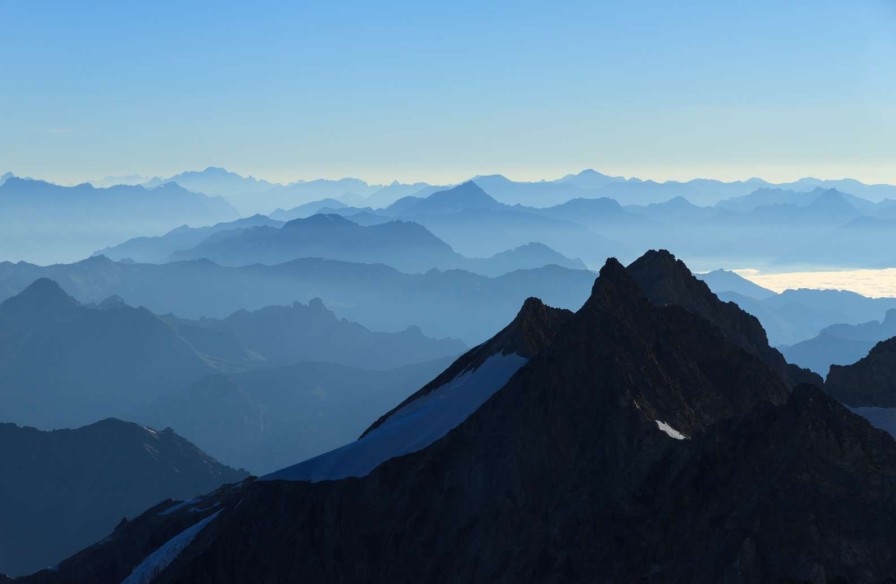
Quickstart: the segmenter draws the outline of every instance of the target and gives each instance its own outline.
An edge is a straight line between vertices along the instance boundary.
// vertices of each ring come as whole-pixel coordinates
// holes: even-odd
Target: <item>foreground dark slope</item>
[[[363,478],[317,482],[262,481],[211,495],[206,502],[223,508],[177,559],[152,582],[701,582],[884,582],[896,573],[896,501],[896,443],[810,385],[791,391],[778,373],[755,354],[731,340],[735,334],[676,304],[652,304],[627,269],[611,259],[601,272],[589,299],[490,400],[458,427],[424,450],[388,461]],[[208,514],[173,513],[166,520],[153,509],[134,522],[120,526],[108,541],[63,563],[58,572],[37,574],[29,582],[119,582],[156,547]],[[709,295],[700,302],[719,302]]]
[[[3,470],[0,478],[0,573],[23,574],[55,564],[74,552],[104,537],[123,517],[132,517],[164,499],[189,497],[207,492],[222,484],[242,480],[247,474],[222,465],[169,429],[159,432],[131,423],[109,419],[78,429],[47,432],[11,424],[0,424],[0,458]]]

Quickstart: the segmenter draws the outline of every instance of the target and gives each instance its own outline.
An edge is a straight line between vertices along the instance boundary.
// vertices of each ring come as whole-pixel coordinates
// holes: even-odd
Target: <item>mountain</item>
[[[182,499],[206,493],[225,483],[237,482],[247,477],[247,473],[224,466],[169,429],[161,431],[114,419],[107,419],[78,429],[47,432],[6,423],[0,424],[0,455],[5,470],[0,475],[0,516],[0,573],[22,575],[53,565],[80,549],[99,541],[126,517],[130,518],[165,499]]]
[[[624,177],[615,177],[607,175],[591,169],[587,169],[575,174],[569,174],[553,182],[572,185],[582,189],[592,190],[600,188],[612,183],[624,181]]]
[[[175,183],[188,190],[215,196],[220,196],[229,198],[247,195],[259,195],[273,188],[275,184],[249,176],[245,177],[220,167],[209,167],[201,171],[188,171],[166,178],[155,177],[146,182],[145,186],[152,188],[164,184]]]
[[[318,481],[364,476],[389,459],[421,450],[442,437],[481,407],[528,360],[548,345],[572,313],[546,306],[539,299],[529,298],[513,321],[495,337],[465,354],[441,374],[380,418],[355,441],[342,447],[271,474],[265,480]]]
[[[896,298],[869,298],[850,291],[798,289],[785,291],[761,300],[733,292],[718,292],[722,299],[735,302],[745,310],[758,318],[767,332],[772,345],[792,345],[814,337],[827,327],[836,324],[858,324],[882,318],[886,311],[896,307]]]
[[[826,206],[830,209],[836,206],[848,212],[856,210],[867,212],[875,209],[875,204],[868,200],[840,191],[835,188],[824,188],[818,187],[810,191],[803,191],[787,190],[779,188],[761,188],[747,195],[724,200],[717,203],[714,207],[742,213],[748,213],[762,207],[790,206],[804,209],[817,205],[822,208]],[[843,207],[843,201],[850,207]]]
[[[854,216],[844,215],[843,223],[808,241],[782,249],[774,262],[779,265],[810,264],[837,268],[848,267],[886,267],[894,265],[894,255],[890,250],[893,231],[896,227],[896,219],[864,216]]]
[[[769,346],[767,335],[759,320],[734,303],[721,301],[710,289],[705,282],[693,276],[684,263],[665,250],[654,251],[650,250],[628,267],[628,273],[637,283],[642,294],[655,304],[680,306],[699,316],[720,329],[728,342],[757,357],[792,387],[804,383],[820,385],[822,380],[816,374],[787,363],[779,351]]]
[[[424,215],[446,215],[470,210],[491,211],[499,210],[506,207],[488,194],[473,181],[468,181],[455,187],[433,193],[425,197],[410,196],[400,199],[385,209],[384,214],[398,217]]]
[[[242,197],[243,202],[237,201],[254,212],[268,213],[277,208],[290,209],[300,205],[322,199],[329,198],[344,200],[349,204],[356,204],[382,189],[382,185],[371,185],[362,180],[354,178],[342,178],[337,180],[319,179],[307,181],[299,181],[284,185],[276,185],[265,192],[263,196],[251,199],[247,197]]]
[[[490,256],[504,251],[509,247],[516,247],[537,241],[569,257],[583,258],[587,264],[600,264],[608,255],[625,253],[624,246],[581,224],[548,216],[540,209],[521,206],[512,206],[499,202],[480,186],[479,178],[450,189],[433,193],[425,197],[406,197],[381,212],[389,216],[419,223],[463,255],[477,257]]]
[[[722,269],[718,269],[702,274],[695,274],[696,277],[706,282],[710,289],[717,294],[727,292],[731,292],[761,301],[770,298],[777,293],[756,284],[732,271]]]
[[[389,369],[363,369],[325,362],[299,362],[285,366],[261,368],[227,375],[213,375],[202,379],[183,391],[163,397],[146,408],[134,413],[134,418],[149,425],[168,426],[223,462],[259,474],[269,473],[292,463],[324,453],[356,438],[373,419],[382,414],[436,376],[450,362],[451,358],[440,359]]]
[[[520,269],[536,268],[551,264],[577,269],[585,269],[584,262],[568,258],[542,244],[529,243],[487,258],[468,258],[459,254],[423,227],[413,222],[391,220],[387,217],[369,224],[359,224],[337,213],[349,209],[343,205],[332,213],[318,214],[284,223],[260,215],[203,228],[181,227],[159,237],[141,237],[95,252],[117,260],[131,260],[150,263],[161,263],[183,259],[210,259],[223,265],[274,264],[301,258],[312,257],[369,263],[382,263],[407,272],[425,272],[431,269],[464,269],[486,275],[498,275]],[[426,202],[435,208],[440,202],[430,203],[427,198]],[[360,218],[356,212],[351,219]]]
[[[332,198],[326,198],[319,200],[303,204],[288,210],[278,209],[270,213],[270,217],[275,220],[284,222],[302,218],[307,218],[316,214],[332,212],[347,207],[345,203]]]
[[[139,186],[120,186],[98,189],[89,184],[66,187],[40,181],[11,177],[0,185],[0,248],[5,259],[25,259],[42,262],[71,261],[85,257],[92,251],[138,235],[161,233],[183,224],[204,225],[235,219],[237,212],[223,199],[190,192],[172,183],[152,189]]]
[[[300,258],[321,258],[362,263],[384,263],[405,272],[424,272],[434,267],[452,267],[461,261],[451,247],[418,224],[400,221],[368,226],[361,226],[338,215],[330,214],[289,221],[281,227],[261,227],[245,230],[218,232],[196,246],[173,253],[174,260],[195,259],[208,259],[222,265],[236,266],[257,263],[272,265]]]
[[[605,264],[586,303],[574,314],[559,313],[527,301],[516,328],[483,346],[481,365],[468,354],[445,373],[445,383],[414,397],[359,440],[358,445],[407,423],[373,453],[395,456],[378,465],[361,446],[318,475],[274,475],[199,499],[205,511],[197,513],[156,508],[121,526],[105,541],[23,582],[133,582],[152,574],[156,583],[259,582],[594,582],[885,582],[896,570],[893,496],[896,491],[896,443],[816,388],[805,384],[792,389],[754,354],[731,342],[743,331],[726,330],[684,307],[647,300],[629,271],[613,259]],[[701,285],[685,283],[676,263],[655,254],[636,269],[659,291],[705,291],[691,306],[715,315],[730,312]],[[456,412],[472,402],[482,403],[469,415],[446,416],[435,437],[416,433],[441,412]],[[674,284],[664,284],[663,268],[675,268]],[[329,473],[350,478],[322,481]],[[516,352],[531,349],[528,359]]]
[[[816,337],[787,347],[781,347],[782,352],[789,361],[817,372],[822,375],[826,375],[831,365],[849,365],[861,359],[879,342],[896,336],[896,309],[891,309],[886,312],[883,321],[871,321],[855,325],[841,324],[832,325],[825,328]]]
[[[83,306],[69,296],[53,281],[39,278],[19,294],[0,303],[0,409],[5,420],[46,428],[78,426],[106,416],[124,416],[135,408],[150,403],[165,393],[179,389],[213,371],[187,343],[148,310],[119,304],[105,305],[101,308]]]
[[[403,331],[394,333],[374,332],[356,323],[339,318],[316,297],[306,305],[296,302],[289,306],[269,306],[254,311],[240,310],[223,319],[184,320],[171,316],[161,318],[204,356],[222,360],[249,361],[257,367],[262,360],[265,365],[287,364],[299,361],[324,362],[371,369],[388,369],[460,354],[465,348],[465,344],[453,339],[433,339],[426,337],[418,327],[410,327]],[[236,343],[226,343],[230,338]]]
[[[114,246],[103,248],[92,255],[103,255],[116,261],[127,259],[143,263],[164,263],[172,260],[172,256],[178,251],[194,247],[212,235],[227,231],[234,231],[257,227],[281,227],[283,222],[261,215],[254,215],[249,217],[227,222],[218,223],[212,226],[191,228],[187,225],[183,225],[160,236],[150,237],[137,237]]]
[[[461,265],[472,272],[488,276],[495,277],[518,270],[527,270],[552,265],[575,270],[584,270],[588,268],[581,260],[569,258],[543,244],[535,242],[531,242],[509,250],[498,253],[488,258],[471,258],[461,263]]]
[[[385,266],[312,259],[303,259],[273,266],[257,265],[228,268],[203,260],[156,265],[117,262],[98,256],[76,263],[42,267],[23,263],[0,263],[0,300],[16,294],[36,279],[48,276],[81,302],[100,302],[115,294],[131,305],[144,306],[156,314],[173,314],[182,318],[214,317],[224,318],[241,309],[252,310],[274,305],[291,305],[296,301],[306,303],[317,297],[343,317],[376,331],[400,331],[418,325],[427,336],[456,338],[470,345],[480,342],[515,313],[518,306],[526,297],[537,296],[555,306],[568,307],[579,305],[594,273],[552,266],[516,271],[492,278],[458,270],[431,270],[424,274],[405,274]]]

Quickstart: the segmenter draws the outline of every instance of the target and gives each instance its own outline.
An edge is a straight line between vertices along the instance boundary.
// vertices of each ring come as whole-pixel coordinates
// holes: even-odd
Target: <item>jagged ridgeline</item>
[[[575,313],[552,309],[535,300],[527,301],[517,318],[494,338],[464,355],[440,376],[374,424],[359,440],[337,451],[256,480],[225,488],[186,505],[163,504],[118,527],[108,539],[23,582],[170,583],[322,582],[491,582],[728,583],[755,582],[890,582],[896,568],[896,442],[812,385],[818,377],[788,365],[768,344],[757,321],[731,304],[722,303],[667,251],[648,253],[627,268],[611,258],[602,269],[585,304]]]

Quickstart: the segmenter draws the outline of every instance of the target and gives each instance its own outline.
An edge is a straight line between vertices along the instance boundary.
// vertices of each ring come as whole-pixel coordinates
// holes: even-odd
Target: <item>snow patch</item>
[[[527,362],[526,358],[516,354],[491,356],[477,369],[464,372],[435,390],[407,404],[395,412],[380,426],[359,440],[301,463],[264,476],[260,480],[319,481],[365,476],[382,463],[392,458],[421,450],[438,440],[463,422],[508,382],[511,376]]]
[[[172,563],[200,532],[203,528],[220,514],[220,510],[196,523],[168,541],[144,559],[121,584],[148,584],[160,573]]]
[[[655,420],[656,423],[659,429],[665,433],[670,437],[677,440],[683,440],[688,438],[686,436],[673,428],[669,425],[659,420]]]

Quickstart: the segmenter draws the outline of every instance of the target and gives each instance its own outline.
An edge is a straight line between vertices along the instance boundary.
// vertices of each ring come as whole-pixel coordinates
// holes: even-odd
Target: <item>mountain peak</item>
[[[4,308],[12,307],[14,311],[31,310],[66,309],[79,306],[78,302],[66,293],[57,282],[48,278],[39,278],[17,295],[0,304]]]

